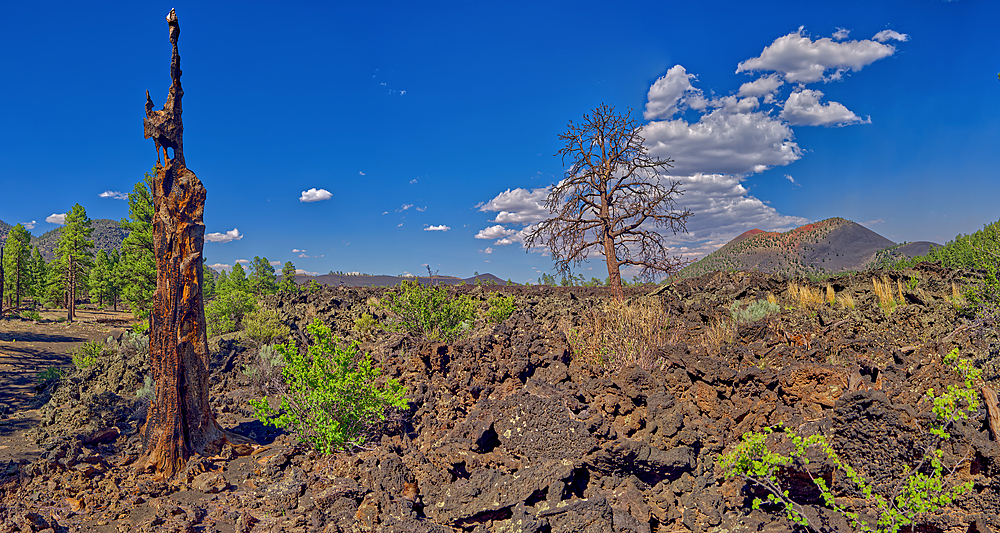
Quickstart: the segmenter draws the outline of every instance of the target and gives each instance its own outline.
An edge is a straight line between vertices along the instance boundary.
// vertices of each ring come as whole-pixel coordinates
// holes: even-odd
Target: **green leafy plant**
[[[288,325],[285,324],[277,311],[269,308],[259,308],[245,314],[243,318],[243,325],[246,332],[247,336],[259,346],[272,343],[273,341],[287,337],[291,331]]]
[[[960,385],[949,385],[946,392],[936,396],[933,389],[928,389],[926,397],[932,404],[933,422],[928,431],[932,438],[923,452],[921,461],[914,467],[907,467],[888,496],[876,493],[874,487],[853,468],[841,460],[823,434],[804,437],[790,428],[784,428],[781,434],[768,427],[760,432],[747,432],[733,450],[720,456],[718,461],[726,479],[738,477],[767,491],[766,501],[781,508],[787,518],[795,523],[819,531],[807,519],[802,505],[792,500],[788,490],[782,487],[781,474],[788,470],[804,471],[816,485],[826,506],[840,513],[859,531],[897,532],[903,527],[914,524],[918,515],[937,510],[954,502],[958,497],[971,491],[973,483],[950,484],[946,478],[957,470],[959,464],[945,469],[942,442],[951,438],[948,430],[956,421],[966,419],[979,408],[978,385],[982,373],[967,360],[960,360],[957,347],[944,358],[944,362],[958,372],[964,382]],[[834,470],[851,481],[877,513],[877,520],[874,525],[862,519],[859,514],[837,503],[826,479],[813,475],[807,467],[811,463],[806,453],[811,449],[818,449]],[[767,445],[772,436],[784,438],[792,450],[786,455],[775,452]],[[752,505],[757,510],[765,501],[756,496]]]
[[[252,294],[238,289],[231,289],[219,295],[205,307],[205,312],[209,337],[237,331],[243,326],[244,317],[258,308],[257,300]]]
[[[72,362],[76,368],[82,370],[96,364],[97,360],[104,355],[106,347],[104,343],[93,341],[85,343],[71,352]]]
[[[397,291],[388,293],[379,305],[392,316],[388,328],[394,331],[403,331],[419,335],[423,335],[432,340],[451,341],[456,339],[471,328],[471,324],[475,317],[476,302],[470,295],[461,295],[449,299],[447,290],[443,287],[422,286],[415,282],[403,281]]]
[[[740,301],[734,301],[730,307],[730,312],[733,319],[738,323],[750,323],[758,321],[770,315],[780,313],[780,306],[767,299],[761,299],[750,303],[743,307]]]
[[[345,348],[339,346],[340,340],[332,335],[329,328],[317,319],[306,328],[314,341],[305,354],[301,353],[293,341],[275,346],[275,350],[283,357],[285,365],[281,370],[285,389],[277,394],[280,398],[280,408],[272,408],[268,396],[258,400],[249,400],[258,419],[264,423],[292,431],[304,442],[309,442],[319,451],[327,453],[364,444],[367,435],[377,421],[383,421],[389,408],[406,409],[405,389],[396,379],[388,379],[383,386],[378,384],[382,372],[373,363],[370,355],[361,355],[355,342]]]
[[[41,315],[35,310],[28,310],[21,313],[22,318],[29,320],[36,321],[41,321],[42,319]]]
[[[487,321],[498,324],[507,320],[515,312],[514,295],[504,296],[497,292],[494,292],[487,301],[489,307],[486,313]]]

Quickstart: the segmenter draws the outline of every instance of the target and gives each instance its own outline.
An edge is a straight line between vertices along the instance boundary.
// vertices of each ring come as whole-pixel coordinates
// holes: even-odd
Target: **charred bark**
[[[248,440],[224,431],[217,423],[209,403],[207,331],[202,293],[202,254],[204,242],[203,212],[207,192],[196,175],[185,166],[182,140],[181,99],[183,95],[178,47],[179,27],[173,8],[167,17],[172,48],[171,73],[172,82],[164,109],[155,112],[147,90],[145,137],[154,139],[158,158],[163,147],[163,165],[157,164],[152,190],[154,207],[153,226],[153,242],[157,265],[157,287],[153,297],[150,334],[150,357],[156,388],[156,398],[149,408],[143,438],[143,456],[137,465],[139,469],[156,472],[159,477],[169,478],[181,471],[191,455],[216,453],[225,442],[244,443]]]
[[[3,307],[4,296],[5,274],[3,264],[4,250],[4,246],[0,246],[0,318],[2,318],[4,314]]]

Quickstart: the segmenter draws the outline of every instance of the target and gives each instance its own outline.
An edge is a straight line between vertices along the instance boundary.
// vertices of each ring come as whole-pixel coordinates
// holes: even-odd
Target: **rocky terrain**
[[[409,409],[391,414],[377,438],[362,449],[325,456],[252,419],[246,401],[255,394],[243,368],[256,362],[256,350],[238,335],[212,339],[212,402],[221,424],[258,442],[251,456],[228,447],[216,456],[192,459],[186,472],[169,483],[134,473],[131,463],[141,451],[138,430],[144,419],[144,400],[136,396],[148,367],[142,339],[123,334],[104,360],[40,392],[46,399],[38,426],[25,435],[45,451],[38,461],[0,464],[0,531],[187,531],[662,532],[787,531],[793,525],[773,509],[751,510],[750,500],[759,493],[738,479],[724,480],[716,459],[746,432],[778,424],[828,436],[838,454],[881,490],[890,486],[918,453],[930,411],[924,392],[957,383],[957,375],[942,363],[942,355],[955,348],[982,369],[987,383],[999,376],[995,331],[980,331],[957,311],[952,285],[964,283],[962,273],[923,263],[911,271],[857,274],[830,281],[836,303],[804,303],[786,278],[758,273],[715,273],[678,282],[650,296],[636,288],[626,294],[632,303],[646,302],[666,314],[669,341],[616,371],[576,352],[569,341],[599,315],[608,293],[602,289],[574,287],[454,287],[485,302],[492,290],[514,295],[517,311],[501,325],[479,322],[466,338],[447,344],[384,331],[358,339],[387,373],[406,385]],[[945,449],[945,464],[960,464],[953,477],[973,483],[974,490],[943,511],[918,517],[920,532],[1000,531],[1000,453],[983,409],[956,427]],[[301,345],[305,325],[318,317],[343,338],[355,338],[354,319],[376,310],[370,303],[388,289],[343,287],[270,299]],[[770,292],[780,304],[781,312],[719,334],[732,302],[765,299]],[[791,492],[802,498],[827,531],[850,530],[840,516],[822,509],[807,477],[785,472]],[[889,312],[879,307],[872,276],[887,276],[906,302]],[[838,479],[832,482],[839,499],[865,512],[863,499]]]

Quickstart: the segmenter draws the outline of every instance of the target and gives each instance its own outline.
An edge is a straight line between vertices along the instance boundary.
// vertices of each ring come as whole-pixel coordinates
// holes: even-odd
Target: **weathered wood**
[[[987,409],[987,415],[990,429],[995,441],[1000,441],[1000,407],[998,407],[998,400],[997,393],[988,385],[984,384],[982,387],[982,393],[984,397]]]
[[[138,463],[139,469],[156,472],[159,477],[170,478],[182,470],[191,455],[216,453],[226,441],[247,442],[222,430],[216,421],[209,402],[207,330],[204,312],[202,257],[205,227],[203,221],[206,190],[195,174],[186,168],[183,153],[181,107],[182,95],[180,61],[177,43],[180,31],[176,14],[173,8],[167,18],[172,47],[171,74],[172,83],[163,109],[155,112],[147,90],[145,137],[154,139],[158,156],[163,146],[163,165],[157,164],[152,190],[154,208],[153,225],[153,242],[157,265],[157,287],[153,297],[150,336],[150,357],[156,388],[156,397],[149,409],[143,438],[144,456]]]

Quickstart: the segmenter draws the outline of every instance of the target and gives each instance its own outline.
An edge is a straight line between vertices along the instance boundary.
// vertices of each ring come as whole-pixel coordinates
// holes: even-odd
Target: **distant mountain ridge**
[[[108,219],[93,219],[90,224],[93,230],[91,238],[95,243],[93,251],[104,250],[109,253],[115,249],[120,250],[122,241],[128,233],[119,227],[119,222]],[[45,261],[52,261],[55,257],[55,249],[63,227],[58,227],[39,236],[32,235],[31,245],[38,247]],[[12,226],[0,220],[0,242],[5,242],[8,234]]]
[[[406,280],[417,281],[423,285],[431,284],[436,285],[457,285],[463,283],[470,285],[475,285],[477,281],[481,284],[492,285],[505,285],[506,281],[491,274],[483,274],[465,279],[449,276],[404,276],[370,275],[326,274],[317,276],[296,275],[296,284],[307,284],[311,280],[315,280],[318,284],[334,287],[342,286],[357,287],[380,286],[395,286]]]
[[[839,272],[864,270],[892,257],[919,255],[920,250],[925,250],[934,243],[923,242],[900,245],[852,221],[837,217],[799,227],[784,233],[762,231],[758,229],[749,230],[738,236],[722,247],[682,270],[677,277],[691,277],[718,270],[750,270],[794,276],[835,274]]]

